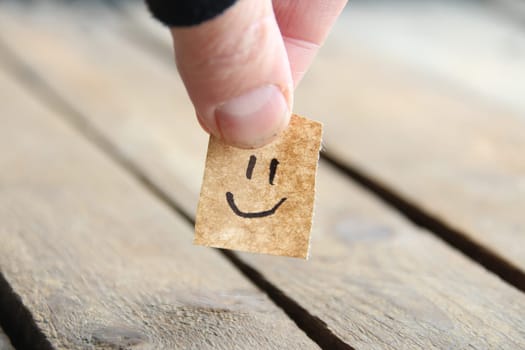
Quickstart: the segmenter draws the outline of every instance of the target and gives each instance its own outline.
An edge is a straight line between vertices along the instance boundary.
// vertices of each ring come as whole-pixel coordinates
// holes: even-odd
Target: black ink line
[[[251,155],[249,161],[248,166],[246,172],[246,177],[249,179],[253,178],[252,177],[253,170],[256,163],[256,157],[253,155]]]
[[[273,215],[280,206],[285,202],[287,198],[282,198],[274,207],[270,209],[265,211],[249,213],[239,210],[234,201],[234,197],[232,193],[231,192],[227,192],[226,194],[226,198],[229,205],[233,212],[237,215],[244,218],[258,218],[265,217],[271,215]]]
[[[279,165],[279,161],[277,159],[273,158],[271,161],[270,168],[270,174],[269,183],[272,185],[274,185],[274,179],[276,174],[277,166]]]

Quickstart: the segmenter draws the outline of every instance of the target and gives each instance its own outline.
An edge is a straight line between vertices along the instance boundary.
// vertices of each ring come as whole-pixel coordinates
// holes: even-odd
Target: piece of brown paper
[[[308,257],[315,191],[315,180],[321,142],[322,124],[293,114],[289,126],[276,141],[259,149],[251,150],[240,149],[226,145],[216,137],[210,137],[203,183],[196,218],[194,244],[252,252],[304,258]]]

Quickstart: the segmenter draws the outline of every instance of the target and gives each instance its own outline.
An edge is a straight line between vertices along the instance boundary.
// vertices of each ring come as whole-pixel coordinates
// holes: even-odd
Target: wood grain
[[[355,3],[345,12],[296,93],[296,112],[317,117],[326,124],[325,149],[334,158],[363,170],[381,183],[450,227],[506,265],[504,273],[525,272],[525,218],[521,210],[525,205],[525,160],[520,151],[525,148],[525,106],[520,96],[525,80],[519,78],[525,71],[525,64],[519,50],[511,55],[500,49],[501,40],[512,42],[518,48],[524,45],[522,29],[473,4],[426,3],[417,5],[406,3],[400,7],[384,4]],[[129,12],[140,24],[139,28],[128,23],[128,40],[138,39],[150,50],[167,57],[170,50],[170,42],[153,21],[147,19],[140,10],[134,9]],[[449,28],[436,29],[447,15],[456,16]],[[525,285],[522,277],[511,277],[517,285]],[[407,32],[416,27],[422,29],[411,37]],[[383,25],[373,27],[370,21],[380,21]],[[480,31],[472,28],[483,29],[482,41],[477,37]],[[147,35],[140,35],[140,28],[144,28]],[[431,12],[431,19],[421,14]],[[451,39],[455,49],[450,53]]]
[[[296,260],[246,254],[240,256],[313,315],[320,318],[332,332],[356,348],[384,349],[473,348],[517,349],[525,347],[525,296],[422,230],[418,230],[354,186],[344,177],[322,163],[319,176],[318,201],[314,224],[311,261],[307,263]],[[19,39],[8,43],[18,53],[46,49],[46,56],[27,60],[61,95],[83,113],[86,118],[122,152],[140,166],[144,174],[190,212],[194,211],[206,147],[206,138],[194,120],[193,113],[173,70],[162,65],[150,54],[130,45],[109,29],[112,25],[91,27],[82,40],[77,40],[79,34],[73,30],[63,30],[64,22],[51,21],[45,17],[31,18],[31,25],[19,26],[20,21],[1,21],[4,30]],[[178,191],[178,181],[186,185],[187,192]],[[104,59],[100,59],[99,52],[104,52]]]
[[[449,88],[439,88],[422,78],[371,57],[363,55],[359,48],[342,50],[338,55],[330,55],[330,45],[325,54],[321,54],[297,94],[298,111],[309,115],[322,115],[326,123],[326,149],[334,156],[365,171],[419,207],[444,221],[467,236],[525,271],[525,217],[522,210],[525,206],[525,160],[521,151],[525,146],[525,118],[502,108],[492,106],[482,100],[454,94]],[[344,91],[337,89],[322,92],[321,85],[338,84],[345,86]],[[320,106],[307,97],[317,94],[325,102]],[[331,74],[330,67],[346,67]]]
[[[363,29],[366,19],[359,24],[359,7],[355,26],[351,10],[336,29],[297,92],[297,111],[309,115],[321,115],[326,123],[326,149],[334,156],[363,170],[413,203],[525,272],[525,217],[522,210],[525,206],[525,158],[520,150],[525,149],[525,107],[522,95],[525,80],[518,78],[525,73],[525,65],[520,48],[525,46],[524,31],[513,23],[503,24],[501,18],[495,19],[480,11],[462,11],[451,5],[432,3],[413,7],[412,12],[395,11],[383,28],[369,31]],[[382,13],[380,5],[368,13],[377,21],[388,18],[388,11]],[[452,24],[443,29],[438,19],[454,13]],[[438,7],[430,17],[418,15],[416,9]],[[502,42],[512,42],[517,50],[510,52],[501,47]],[[417,34],[406,35],[411,25],[418,28]],[[310,96],[319,96],[323,104],[316,103]],[[325,89],[335,85],[345,89]]]
[[[0,70],[2,125],[0,129],[0,218],[0,265],[3,275],[31,314],[37,326],[54,348],[175,349],[318,348],[296,325],[215,251],[192,246],[191,228],[177,216],[89,143],[61,119],[37,102]],[[31,340],[24,339],[25,349]]]

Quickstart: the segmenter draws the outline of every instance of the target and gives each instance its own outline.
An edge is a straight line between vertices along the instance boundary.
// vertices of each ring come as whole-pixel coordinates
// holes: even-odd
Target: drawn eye
[[[277,167],[279,163],[277,159],[273,158],[271,161],[270,168],[269,183],[272,185],[274,185],[274,180],[276,173]]]
[[[247,179],[251,179],[252,177],[253,170],[256,163],[256,157],[253,155],[251,155],[249,161],[248,166],[246,171],[246,175]]]

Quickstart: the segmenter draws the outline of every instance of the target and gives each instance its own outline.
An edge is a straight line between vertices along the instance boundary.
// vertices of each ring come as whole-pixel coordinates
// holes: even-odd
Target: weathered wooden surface
[[[1,96],[0,163],[0,266],[4,277],[30,312],[37,326],[54,347],[72,349],[84,348],[201,349],[294,348],[318,348],[291,320],[215,251],[193,246],[190,226],[153,196],[62,120],[36,101],[20,86],[9,79],[1,66],[0,75]],[[23,339],[20,348],[28,348],[31,339]],[[21,318],[16,315],[11,315],[13,322]]]
[[[0,328],[0,350],[14,350],[9,340]]]
[[[525,101],[521,96],[525,86],[525,79],[520,79],[525,71],[525,30],[520,26],[481,6],[469,3],[412,2],[392,4],[351,3],[296,93],[296,112],[317,117],[325,122],[325,148],[331,155],[348,164],[356,165],[419,207],[440,219],[476,244],[489,250],[493,256],[525,272],[525,217],[521,208],[525,207],[525,158],[521,153],[525,146]],[[141,37],[140,30],[133,25],[128,26],[130,40],[139,38],[142,44],[167,55],[170,43],[167,36],[159,40],[159,29],[135,8],[130,13],[148,33]],[[510,51],[501,48],[502,42],[509,43]],[[442,26],[444,17],[450,24]]]
[[[525,159],[525,110],[496,97],[490,99],[486,96],[498,89],[480,86],[478,95],[473,92],[474,84],[467,89],[461,83],[467,78],[453,77],[453,73],[467,69],[483,71],[484,67],[477,67],[475,59],[463,63],[442,82],[432,78],[432,66],[414,68],[392,64],[388,59],[380,59],[388,54],[377,55],[361,41],[345,34],[352,29],[352,12],[348,10],[348,24],[343,23],[336,29],[297,92],[297,112],[309,115],[317,115],[325,121],[325,138],[327,151],[345,162],[354,164],[421,208],[439,218],[504,259],[525,271]],[[525,72],[525,60],[510,56],[501,65],[509,70],[492,67],[494,71],[502,73],[501,78],[492,79],[486,74],[478,79],[501,88],[510,97],[512,93],[522,95],[525,84],[519,77]],[[491,37],[475,31],[457,35]],[[523,99],[517,97],[512,100],[523,104]],[[465,38],[456,45],[469,44]],[[501,50],[495,45],[486,51]],[[344,89],[330,88],[344,85]],[[433,41],[429,38],[428,45],[432,46]],[[523,42],[523,34],[518,42]],[[344,37],[345,45],[340,44]]]
[[[329,45],[351,64],[353,55],[344,52],[347,47],[368,53],[382,60],[406,68],[408,75],[418,74],[423,77],[426,83],[442,89],[451,89],[449,93],[480,98],[487,102],[525,112],[525,100],[522,92],[525,88],[525,22],[519,23],[496,9],[504,7],[501,0],[493,0],[484,2],[470,1],[419,1],[373,2],[362,0],[356,0],[350,3],[346,12],[334,31],[334,37],[329,39]],[[344,45],[341,45],[341,36],[344,36]]]
[[[310,312],[326,323],[329,330],[355,348],[491,348],[512,349],[525,347],[525,297],[432,236],[415,228],[361,191],[332,169],[322,166],[319,177],[318,201],[312,247],[312,259],[307,263],[289,259],[243,254],[242,259],[258,269],[268,279]],[[58,23],[45,16],[31,19],[32,26],[20,25],[18,21],[1,21],[2,33],[9,33],[18,39],[8,43],[17,53],[47,51],[41,58],[26,57],[26,61],[123,153],[141,167],[144,173],[187,211],[193,213],[199,187],[206,144],[206,138],[193,119],[193,112],[172,69],[162,65],[149,53],[127,43],[106,27],[90,27],[80,21]],[[85,28],[83,40],[79,40],[75,28]],[[181,183],[187,191],[178,191]]]

